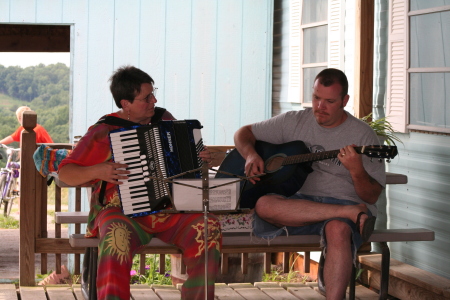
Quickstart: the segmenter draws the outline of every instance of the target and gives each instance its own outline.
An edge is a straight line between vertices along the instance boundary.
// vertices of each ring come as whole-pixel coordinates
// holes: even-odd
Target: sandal
[[[362,231],[360,232],[362,239],[364,243],[368,241],[374,230],[375,225],[376,217],[372,216],[369,216],[366,220],[363,227]],[[359,231],[360,225],[360,219],[363,214],[367,214],[364,212],[360,212],[357,217],[356,226],[356,227]]]
[[[318,271],[318,279],[317,277],[318,285],[318,291],[322,296],[326,297],[326,293],[324,279],[324,273],[323,275],[324,267],[324,262],[325,260],[323,252],[325,250],[322,250],[320,257]]]

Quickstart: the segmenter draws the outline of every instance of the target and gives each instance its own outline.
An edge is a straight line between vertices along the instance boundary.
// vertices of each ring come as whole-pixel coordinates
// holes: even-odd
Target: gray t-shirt
[[[298,140],[302,140],[312,153],[326,151],[337,150],[351,144],[358,146],[379,145],[380,143],[374,131],[364,122],[347,113],[348,117],[342,125],[332,128],[324,128],[317,123],[311,108],[299,111],[291,111],[252,125],[252,130],[257,140],[260,140],[274,144],[281,144]],[[366,204],[375,217],[377,213],[376,205],[369,205],[359,198],[355,190],[350,173],[340,162],[338,158],[332,158],[312,163],[313,172],[309,174],[304,184],[299,192],[307,195],[332,197],[340,199],[350,200]],[[363,163],[367,173],[384,187],[386,182],[384,162],[380,162],[374,158],[372,163],[369,157],[363,154]]]

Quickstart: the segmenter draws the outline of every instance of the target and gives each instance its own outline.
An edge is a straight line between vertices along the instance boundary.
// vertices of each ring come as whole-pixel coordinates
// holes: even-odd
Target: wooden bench
[[[265,253],[264,266],[265,272],[269,273],[271,268],[271,253],[280,252],[284,253],[283,268],[288,267],[289,257],[289,252],[307,251],[320,251],[320,235],[314,235],[279,236],[269,242],[270,244],[263,240],[253,237],[248,233],[231,233],[223,232],[222,257],[222,264],[221,268],[222,274],[228,273],[228,265],[227,258],[229,253],[241,253],[242,257],[241,266],[243,274],[246,274],[246,264],[248,257],[248,253]],[[434,232],[423,228],[418,228],[414,229],[397,229],[375,230],[368,242],[376,242],[380,243],[382,251],[381,275],[380,288],[380,299],[387,299],[389,282],[389,273],[390,251],[387,242],[424,241],[430,241],[434,240]],[[180,250],[173,245],[167,244],[157,238],[153,238],[151,242],[142,251],[146,253],[152,253],[181,254]],[[95,249],[98,245],[99,240],[96,238],[85,238],[83,234],[72,234],[69,239],[71,246],[75,248],[90,248]],[[355,268],[350,285],[350,299],[355,299]],[[164,271],[164,261],[160,259],[160,268]],[[96,265],[96,260],[92,259],[90,268]],[[94,267],[93,272],[96,272],[96,268]],[[258,244],[255,240],[259,240]]]
[[[55,190],[55,209],[56,213],[55,238],[48,238],[47,217],[47,180],[37,172],[32,156],[38,146],[35,142],[35,134],[33,130],[36,125],[36,113],[29,111],[24,113],[22,122],[25,129],[22,133],[21,152],[21,194],[20,209],[21,213],[20,224],[20,286],[35,286],[35,253],[41,254],[41,273],[46,273],[47,254],[53,253],[57,256],[55,270],[60,273],[60,255],[64,253],[72,253],[79,254],[84,253],[86,248],[97,249],[98,239],[86,239],[80,231],[80,224],[87,222],[87,213],[81,211],[81,187],[74,187],[76,191],[75,212],[61,213],[61,188],[57,186]],[[318,235],[278,237],[271,241],[270,245],[265,242],[256,243],[250,237],[249,233],[225,233],[223,241],[222,260],[222,272],[227,272],[228,266],[227,261],[228,254],[235,253],[241,253],[242,261],[242,272],[246,272],[248,253],[265,253],[265,271],[270,273],[270,253],[283,252],[285,261],[284,270],[288,270],[289,253],[305,251],[305,272],[309,271],[309,251],[320,251],[319,242],[320,238]],[[386,242],[423,241],[429,241],[434,240],[434,232],[426,229],[400,229],[376,230],[370,239],[371,242],[379,242],[382,246],[383,261],[381,290],[380,297],[386,299],[387,293],[389,266],[389,249]],[[153,239],[142,251],[142,256],[146,253],[165,254],[180,254],[179,248],[166,244],[157,239]],[[68,238],[61,237],[61,225],[65,223],[76,224],[75,233]],[[392,184],[403,184],[407,182],[406,176],[398,174],[387,174],[387,183]],[[71,148],[69,144],[50,144],[54,148]],[[75,273],[79,273],[80,260],[75,259]],[[216,147],[216,153],[223,153],[227,147]],[[220,163],[220,158],[218,154],[216,164]],[[215,150],[211,145],[210,150]]]

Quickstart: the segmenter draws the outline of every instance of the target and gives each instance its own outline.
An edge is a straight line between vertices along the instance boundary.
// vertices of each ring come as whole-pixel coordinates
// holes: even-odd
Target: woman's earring
[[[130,120],[130,111],[128,109],[128,120]]]

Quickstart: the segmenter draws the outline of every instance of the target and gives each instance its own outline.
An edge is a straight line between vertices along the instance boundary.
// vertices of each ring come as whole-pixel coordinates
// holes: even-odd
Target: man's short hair
[[[129,101],[132,103],[136,95],[140,93],[142,83],[147,83],[154,84],[154,80],[145,72],[133,66],[123,66],[116,70],[109,80],[111,82],[110,86],[110,90],[116,104],[118,108],[122,108],[120,101],[124,99]]]
[[[346,75],[341,70],[333,68],[329,68],[322,70],[315,78],[314,82],[318,79],[320,84],[326,87],[328,87],[336,83],[340,84],[342,88],[341,97],[344,98],[348,93],[348,81]]]

